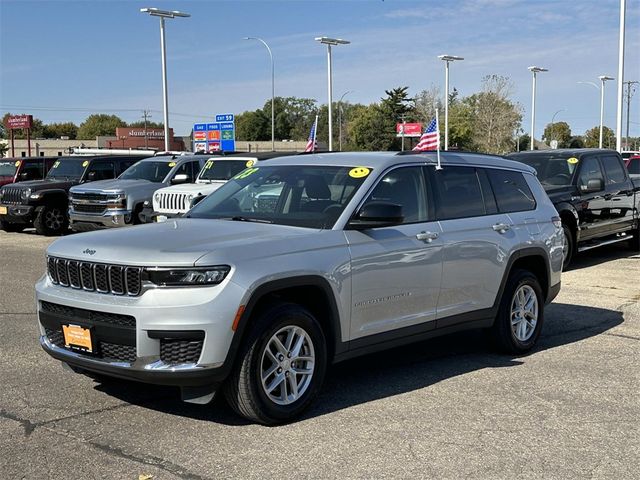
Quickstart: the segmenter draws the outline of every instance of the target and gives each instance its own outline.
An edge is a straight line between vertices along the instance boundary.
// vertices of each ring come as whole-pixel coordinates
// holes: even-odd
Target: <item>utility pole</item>
[[[639,81],[627,81],[622,83],[627,86],[626,97],[627,108],[626,117],[626,149],[630,151],[629,144],[629,131],[630,105],[631,99],[636,89],[635,85],[639,84]]]
[[[406,115],[402,114],[400,117],[402,121],[401,134],[401,140],[402,138],[401,147],[401,151],[405,151],[405,137],[406,119]]]
[[[144,126],[145,147],[145,149],[148,149],[148,144],[147,125],[147,118],[151,118],[150,111],[148,110],[143,110]]]

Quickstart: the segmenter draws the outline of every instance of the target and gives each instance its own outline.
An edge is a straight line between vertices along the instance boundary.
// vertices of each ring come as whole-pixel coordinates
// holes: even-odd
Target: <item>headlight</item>
[[[32,200],[38,200],[40,197],[42,195],[38,192],[34,192],[36,193],[33,193],[28,197]]]
[[[126,205],[126,195],[122,194],[119,194],[108,197],[108,201],[107,208],[117,209],[124,208]]]
[[[29,188],[25,188],[27,189],[22,190],[21,195],[21,197],[24,201],[25,200],[31,195],[31,189]]]
[[[213,285],[221,283],[226,277],[230,270],[230,266],[216,266],[200,268],[169,268],[147,269],[146,273],[149,281],[159,286],[188,286]]]

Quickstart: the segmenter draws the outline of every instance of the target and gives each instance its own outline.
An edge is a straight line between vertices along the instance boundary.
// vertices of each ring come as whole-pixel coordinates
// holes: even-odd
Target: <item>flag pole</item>
[[[440,155],[440,137],[439,124],[438,109],[436,106],[435,112],[436,120],[437,142],[437,163],[436,170],[442,170]]]
[[[316,141],[318,122],[318,115],[316,115],[315,121],[315,125],[314,132],[312,148],[312,152],[315,152],[316,146]]]

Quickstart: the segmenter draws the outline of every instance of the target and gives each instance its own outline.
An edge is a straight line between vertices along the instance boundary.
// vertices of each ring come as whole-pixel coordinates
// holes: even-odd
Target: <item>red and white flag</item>
[[[439,132],[438,127],[437,116],[428,124],[417,145],[412,149],[415,151],[431,151],[439,149]]]
[[[316,115],[315,121],[312,126],[311,129],[307,144],[305,149],[304,152],[313,152],[317,149],[316,134],[317,130],[318,116]]]

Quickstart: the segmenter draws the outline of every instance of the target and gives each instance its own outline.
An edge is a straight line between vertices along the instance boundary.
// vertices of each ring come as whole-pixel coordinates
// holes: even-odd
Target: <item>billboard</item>
[[[403,137],[402,131],[404,126],[404,137],[420,137],[422,134],[422,130],[423,126],[422,123],[397,123],[396,126],[397,137]]]
[[[235,151],[235,120],[233,114],[221,114],[215,116],[216,122],[210,123],[194,124],[193,129],[194,152],[201,151],[209,152],[230,151]]]
[[[6,121],[6,127],[9,129],[27,129],[32,127],[33,119],[32,115],[15,115],[13,116],[9,116]]]

